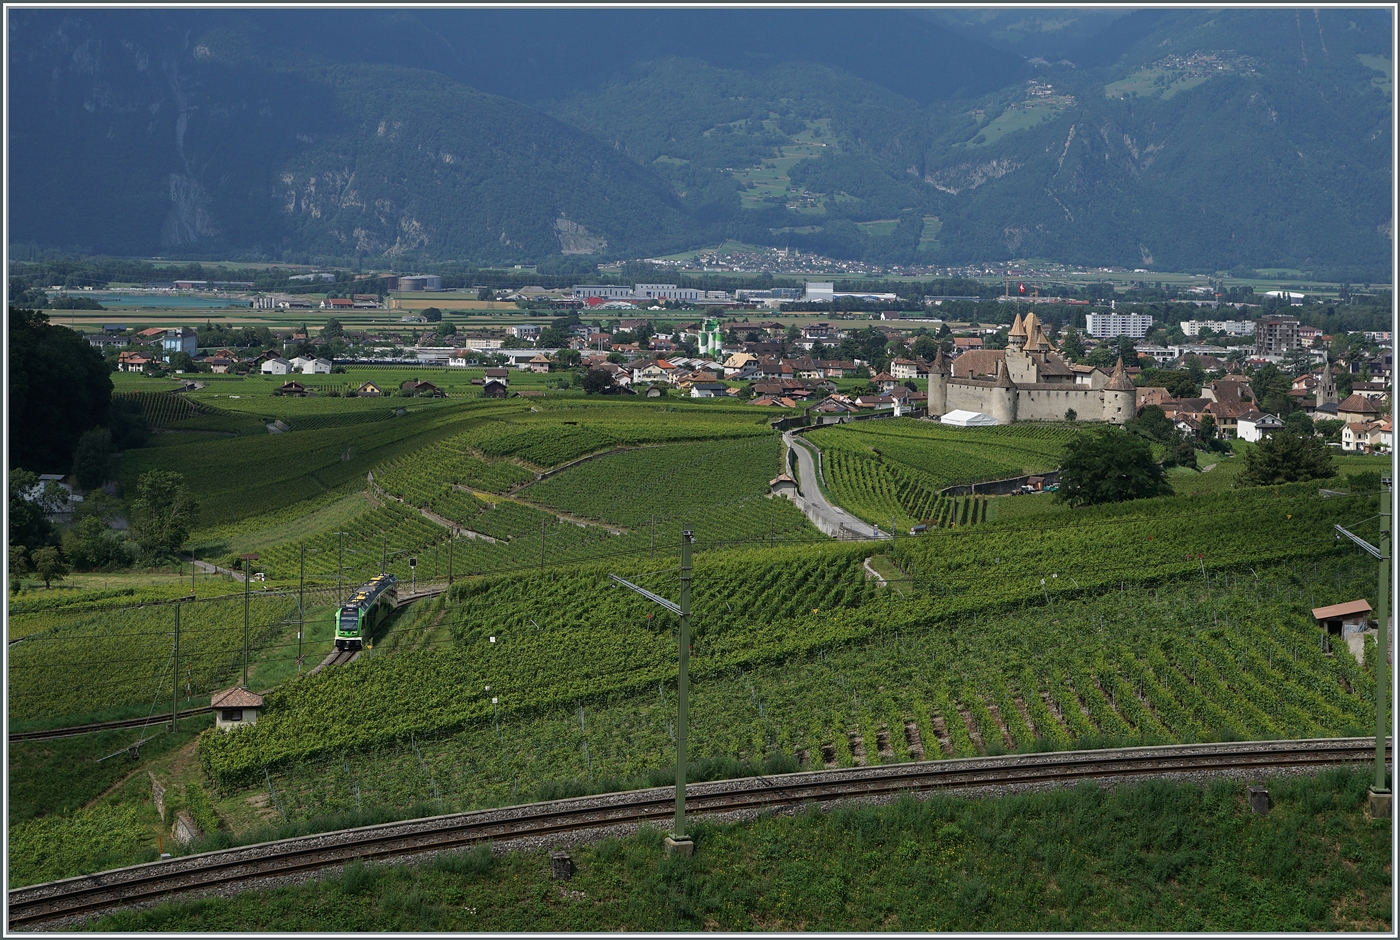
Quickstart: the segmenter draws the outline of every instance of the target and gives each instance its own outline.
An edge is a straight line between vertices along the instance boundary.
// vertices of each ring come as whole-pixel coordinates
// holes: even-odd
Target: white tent
[[[983,413],[961,410],[954,410],[942,416],[940,422],[945,425],[960,427],[978,427],[995,426],[998,422],[992,417]]]

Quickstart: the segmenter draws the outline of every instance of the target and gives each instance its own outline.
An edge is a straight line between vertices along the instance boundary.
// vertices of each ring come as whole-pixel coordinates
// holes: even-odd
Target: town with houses
[[[874,413],[935,417],[953,425],[1008,424],[1020,421],[1087,420],[1123,424],[1149,405],[1160,407],[1179,432],[1254,441],[1283,425],[1283,416],[1262,411],[1244,367],[1277,364],[1293,373],[1290,410],[1342,423],[1341,450],[1385,454],[1393,446],[1389,403],[1392,361],[1390,333],[1366,334],[1381,350],[1375,357],[1328,364],[1329,336],[1287,314],[1250,319],[1190,320],[1178,324],[1185,341],[1163,346],[1143,340],[1154,328],[1152,315],[1108,309],[1082,314],[1083,329],[1060,331],[1037,316],[1034,303],[1009,326],[950,323],[938,318],[936,302],[924,314],[892,311],[799,324],[761,319],[762,311],[791,303],[893,300],[894,294],[837,292],[832,281],[808,281],[804,287],[724,292],[653,283],[502,290],[499,300],[562,314],[562,320],[472,329],[468,332],[419,329],[429,323],[421,312],[400,316],[401,330],[344,331],[331,355],[325,331],[269,333],[273,343],[255,352],[227,347],[202,349],[194,328],[150,328],[130,333],[119,323],[87,338],[92,345],[114,350],[117,369],[128,372],[167,368],[176,353],[196,371],[288,376],[282,394],[315,394],[291,376],[330,373],[351,364],[411,364],[452,369],[486,368],[478,383],[487,398],[523,393],[511,387],[511,373],[592,372],[600,376],[602,394],[739,399],[757,407],[801,409],[814,416]],[[1178,397],[1144,379],[1143,370],[1187,369],[1221,376],[1200,384],[1196,397]],[[359,294],[316,301],[326,311],[394,308],[398,298]],[[842,353],[843,343],[872,330],[893,354],[876,362]],[[391,390],[368,383],[351,394],[445,394],[429,381],[408,380]],[[312,302],[298,295],[269,295],[250,302],[282,309],[310,309]],[[401,277],[396,286],[422,292],[441,289],[440,278],[426,275]],[[1088,354],[1101,344],[1130,355],[1090,364]],[[231,289],[241,285],[175,282],[176,290]],[[682,308],[709,315],[697,320],[663,320],[653,314],[683,317]],[[1073,335],[1081,355],[1071,357],[1063,347]],[[1337,392],[1342,372],[1349,394]]]

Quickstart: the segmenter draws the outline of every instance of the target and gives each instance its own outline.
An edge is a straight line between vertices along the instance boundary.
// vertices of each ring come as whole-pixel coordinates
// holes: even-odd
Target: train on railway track
[[[397,605],[397,578],[390,574],[381,574],[371,579],[354,593],[335,614],[335,648],[340,651],[363,649],[365,641],[372,638],[372,631]]]

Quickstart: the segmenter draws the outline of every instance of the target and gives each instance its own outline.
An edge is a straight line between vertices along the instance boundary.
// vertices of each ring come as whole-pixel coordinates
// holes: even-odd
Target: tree
[[[1217,436],[1217,424],[1213,414],[1206,413],[1201,416],[1199,438],[1208,444],[1214,441]]]
[[[76,570],[93,570],[126,562],[124,544],[99,516],[88,515],[64,532],[62,544],[63,554]]]
[[[1068,327],[1060,343],[1061,353],[1077,363],[1084,358],[1085,352],[1081,336],[1073,327]]]
[[[478,301],[490,301],[494,300],[494,292],[491,288],[485,287],[478,288],[477,295]]]
[[[586,394],[591,395],[603,393],[613,385],[613,377],[607,370],[596,368],[589,370],[583,379],[582,386]]]
[[[427,322],[434,323],[442,321],[442,311],[438,308],[434,307],[430,307],[423,310],[422,313]]]
[[[99,351],[88,344],[81,335],[65,327],[51,325],[43,313],[9,307],[8,336],[9,387],[8,396],[10,467],[32,467],[42,471],[70,466],[79,437],[86,430],[105,423],[112,398],[111,367]]]
[[[72,473],[80,489],[87,491],[97,489],[110,478],[111,472],[112,435],[108,429],[100,427],[85,432],[79,439],[75,453]]]
[[[1138,416],[1126,422],[1125,426],[1127,430],[1159,443],[1170,443],[1176,439],[1176,429],[1161,407],[1156,405],[1148,405],[1143,407]]]
[[[21,575],[30,570],[30,564],[25,545],[10,545],[8,551],[9,589],[12,594],[19,593],[21,586]]]
[[[1246,467],[1237,480],[1238,486],[1262,486],[1333,477],[1336,473],[1329,448],[1320,438],[1299,436],[1283,430],[1263,439],[1246,453]]]
[[[344,333],[343,326],[337,318],[330,318],[323,326],[320,333],[322,337],[328,339],[338,337],[343,337]]]
[[[28,470],[12,470],[9,479],[8,510],[8,541],[10,545],[24,545],[35,547],[51,544],[54,539],[53,528],[47,517],[48,513],[55,511],[66,502],[66,493],[53,482],[44,483],[41,487],[38,475]]]
[[[1284,422],[1284,429],[1286,433],[1296,434],[1300,436],[1309,437],[1313,435],[1315,430],[1313,419],[1303,411],[1299,410],[1288,414]]]
[[[71,571],[71,567],[66,563],[58,549],[52,546],[45,546],[32,552],[30,558],[36,575],[44,582],[46,590],[50,588],[52,581],[61,580]]]
[[[169,364],[172,369],[182,372],[190,372],[195,371],[195,364],[191,356],[187,353],[183,351],[177,351],[172,353],[169,360]]]
[[[153,559],[167,557],[177,552],[187,538],[199,506],[185,484],[183,475],[171,471],[151,470],[140,476],[137,487],[137,498],[131,503],[130,528],[133,537],[147,557]]]
[[[1172,491],[1160,466],[1154,462],[1150,446],[1146,440],[1114,427],[1101,427],[1077,436],[1067,445],[1062,457],[1056,501],[1074,506],[1093,505],[1160,496]]]

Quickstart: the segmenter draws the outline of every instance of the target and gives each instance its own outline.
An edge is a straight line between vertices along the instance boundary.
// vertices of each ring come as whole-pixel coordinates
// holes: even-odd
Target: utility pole
[[[615,575],[608,575],[612,581],[637,593],[677,615],[679,619],[679,664],[677,697],[678,703],[676,734],[676,788],[673,833],[665,839],[667,853],[693,854],[693,841],[685,835],[685,805],[687,766],[688,684],[688,664],[690,641],[691,585],[692,575],[691,560],[692,530],[686,528],[682,531],[681,554],[681,580],[680,603],[676,604]]]
[[[387,571],[387,536],[384,536],[383,543],[381,565],[381,574],[386,573]]]
[[[249,591],[251,576],[251,562],[258,559],[257,553],[248,553],[240,556],[243,561],[243,571],[245,587],[243,665],[243,688],[247,689],[249,674],[249,610],[250,598]]]
[[[650,557],[654,559],[655,555],[655,516],[653,513],[650,518]]]
[[[693,843],[685,834],[685,806],[687,767],[688,679],[688,664],[690,640],[691,588],[691,553],[692,529],[682,531],[680,589],[680,626],[679,649],[676,803],[674,833],[666,843],[670,851],[688,855],[693,852]]]
[[[542,574],[545,566],[545,549],[546,527],[546,523],[542,520],[541,525],[540,554],[540,570]]]
[[[1368,813],[1373,818],[1392,818],[1392,792],[1386,785],[1386,743],[1388,727],[1387,695],[1389,691],[1387,660],[1389,649],[1388,632],[1391,552],[1390,547],[1391,523],[1391,478],[1383,477],[1381,483],[1379,526],[1379,547],[1372,545],[1340,525],[1333,525],[1339,537],[1345,536],[1379,561],[1378,594],[1378,615],[1376,669],[1376,696],[1375,779],[1368,793]]]
[[[171,732],[175,732],[177,727],[176,720],[178,712],[179,659],[180,613],[180,604],[177,600],[175,607],[174,632],[174,661],[172,695]]]
[[[1388,628],[1391,554],[1390,545],[1391,519],[1391,505],[1390,478],[1382,479],[1380,515],[1379,576],[1376,695],[1376,761],[1374,785],[1370,789],[1368,800],[1373,817],[1388,818],[1392,816],[1392,793],[1386,785],[1385,765],[1386,733],[1389,727],[1387,708],[1387,696],[1389,689],[1387,662],[1389,647]]]
[[[343,539],[347,532],[339,531],[335,533],[339,537],[338,546],[337,575],[337,605],[342,604],[344,598],[342,586],[343,564]]]
[[[303,541],[301,546],[300,559],[299,610],[298,649],[297,657],[298,675],[301,671],[303,655],[302,645],[304,632],[304,596],[305,574],[305,546]]]
[[[453,551],[455,544],[455,530],[450,530],[449,541],[449,558],[448,583],[450,587],[453,583],[453,575],[454,571],[453,558]]]

